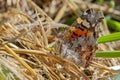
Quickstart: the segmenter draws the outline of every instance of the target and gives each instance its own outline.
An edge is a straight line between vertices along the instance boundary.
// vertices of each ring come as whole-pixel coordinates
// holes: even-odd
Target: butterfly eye
[[[91,8],[87,10],[86,13],[91,14],[95,11]]]
[[[81,16],[82,19],[87,19],[89,15],[90,13],[91,15],[91,9],[88,9],[88,10],[84,12]]]

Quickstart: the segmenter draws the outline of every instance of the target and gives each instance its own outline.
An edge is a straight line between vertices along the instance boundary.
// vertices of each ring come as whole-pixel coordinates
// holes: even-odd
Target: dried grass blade
[[[12,54],[15,59],[19,62],[28,70],[29,70],[33,77],[36,78],[36,72],[25,62],[16,54],[13,50],[6,45],[4,47],[6,51],[7,51],[11,54]]]
[[[64,14],[67,7],[67,5],[65,3],[62,8],[58,11],[58,13],[55,18],[54,20],[55,22],[59,22],[62,17]]]

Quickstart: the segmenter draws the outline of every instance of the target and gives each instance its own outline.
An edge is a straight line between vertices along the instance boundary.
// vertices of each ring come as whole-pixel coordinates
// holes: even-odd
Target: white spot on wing
[[[83,15],[88,15],[88,13],[84,12]]]

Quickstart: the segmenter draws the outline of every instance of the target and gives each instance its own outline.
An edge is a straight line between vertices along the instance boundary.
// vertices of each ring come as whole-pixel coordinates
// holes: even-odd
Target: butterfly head
[[[100,11],[95,11],[91,8],[92,9],[89,9],[82,14],[81,17],[83,21],[82,24],[88,28],[88,29],[92,27],[94,28],[96,26],[103,20],[101,19],[104,19],[103,13]]]

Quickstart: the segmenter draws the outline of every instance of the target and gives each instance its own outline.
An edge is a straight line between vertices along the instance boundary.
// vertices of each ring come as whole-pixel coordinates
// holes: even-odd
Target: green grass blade
[[[96,52],[96,53],[95,57],[108,58],[120,58],[120,51],[102,51],[100,52]]]
[[[113,33],[105,36],[99,37],[97,41],[98,43],[102,43],[114,41],[120,40],[120,32],[115,32],[117,33]]]
[[[107,24],[109,27],[111,29],[115,31],[120,31],[120,22],[114,20],[108,19],[106,19],[107,23]]]

